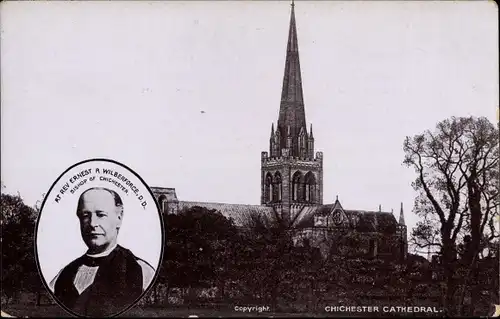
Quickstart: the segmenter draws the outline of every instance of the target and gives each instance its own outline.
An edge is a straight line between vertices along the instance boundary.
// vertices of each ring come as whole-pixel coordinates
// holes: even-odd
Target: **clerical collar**
[[[101,253],[96,254],[92,254],[86,253],[86,256],[93,258],[96,258],[108,256],[117,246],[117,243],[115,243],[115,244],[103,252]]]

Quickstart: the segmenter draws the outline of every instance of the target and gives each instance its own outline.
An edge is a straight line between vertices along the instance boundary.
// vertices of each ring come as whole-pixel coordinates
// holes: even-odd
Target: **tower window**
[[[303,194],[302,188],[303,184],[302,180],[303,180],[302,174],[299,170],[293,175],[292,184],[292,200],[297,202],[302,200],[301,199]]]
[[[281,174],[278,172],[276,172],[274,176],[273,191],[273,196],[274,202],[280,202],[282,199],[282,181]]]
[[[264,202],[267,203],[271,202],[273,199],[273,194],[272,189],[273,183],[273,179],[270,173],[268,173],[266,177],[266,178],[264,186]]]
[[[314,203],[316,199],[316,188],[317,190],[316,184],[316,180],[314,175],[312,172],[308,172],[305,176],[305,180],[304,195],[305,201],[309,203]]]

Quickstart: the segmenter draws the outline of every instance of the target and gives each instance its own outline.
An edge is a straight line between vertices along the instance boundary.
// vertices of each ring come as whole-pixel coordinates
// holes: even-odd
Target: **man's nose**
[[[98,226],[97,217],[98,216],[92,215],[90,217],[89,224],[91,227],[95,227]]]

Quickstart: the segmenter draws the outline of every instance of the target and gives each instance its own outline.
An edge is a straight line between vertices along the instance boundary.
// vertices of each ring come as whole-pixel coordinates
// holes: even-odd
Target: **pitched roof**
[[[367,231],[384,230],[397,225],[397,222],[394,216],[391,212],[369,211],[349,210],[345,212],[350,216],[354,223],[354,227],[358,228],[361,231]]]
[[[321,205],[319,206],[304,206],[302,209],[295,217],[292,221],[292,226],[296,228],[305,228],[314,226],[314,216],[317,214],[328,214],[327,212],[331,211],[332,205]]]
[[[255,217],[259,217],[263,218],[267,221],[271,221],[274,220],[274,213],[272,208],[264,206],[256,205],[234,204],[223,203],[205,202],[179,201],[179,205],[178,207],[179,211],[185,209],[191,208],[196,206],[203,207],[209,209],[213,209],[219,212],[228,219],[232,219],[237,226],[246,226]]]
[[[334,208],[334,204],[328,204],[324,205],[318,206],[316,208],[315,215],[326,216],[330,214]]]
[[[257,216],[262,221],[268,223],[275,223],[278,219],[275,212],[272,207],[257,205],[236,204],[207,202],[183,201],[178,201],[178,207],[179,211],[197,206],[216,210],[226,217],[233,220],[236,226],[248,226]],[[373,231],[391,229],[397,225],[396,219],[392,213],[386,212],[355,210],[343,210],[349,220],[350,225],[360,231]],[[328,216],[333,210],[338,209],[339,205],[331,204],[326,205],[304,206],[292,219],[292,227],[297,228],[305,228],[314,226],[314,216]]]
[[[163,196],[166,198],[167,202],[177,202],[178,200],[176,195],[175,188],[155,187],[150,187],[151,190],[157,199],[158,199]]]
[[[397,225],[396,217],[390,212],[367,211],[359,210],[343,210],[351,223],[351,226],[357,228],[361,231],[372,231],[388,229]],[[310,227],[314,226],[314,216],[327,216],[334,210],[339,208],[339,205],[333,204],[326,204],[328,205],[310,206],[305,206],[297,216],[293,223],[294,227],[300,228],[305,227]]]

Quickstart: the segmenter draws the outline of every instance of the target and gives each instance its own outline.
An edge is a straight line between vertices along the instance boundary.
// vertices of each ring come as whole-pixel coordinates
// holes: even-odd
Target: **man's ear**
[[[118,206],[116,209],[117,214],[119,222],[118,223],[117,228],[120,228],[122,223],[123,215],[123,206]]]

